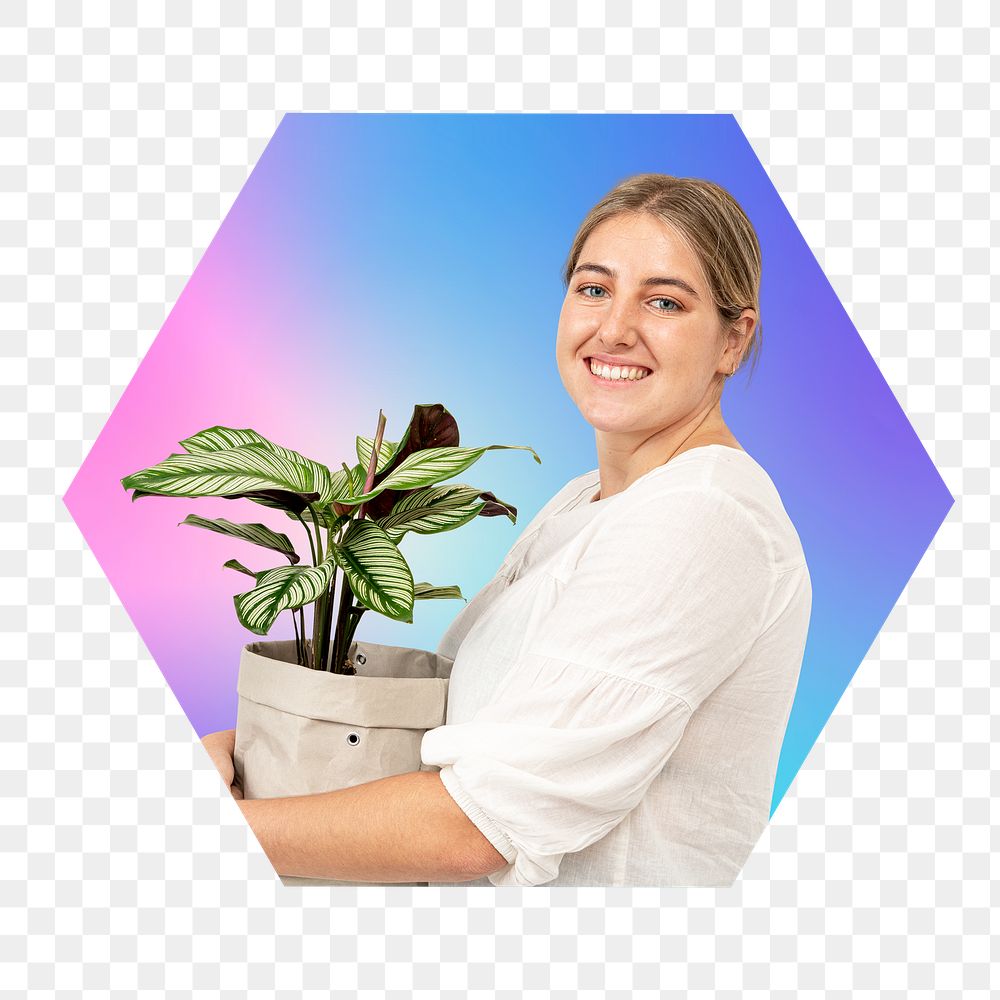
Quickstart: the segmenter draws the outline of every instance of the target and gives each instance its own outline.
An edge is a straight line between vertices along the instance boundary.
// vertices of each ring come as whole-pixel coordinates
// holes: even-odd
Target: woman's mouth
[[[642,366],[631,365],[617,366],[587,357],[582,360],[590,377],[594,382],[608,387],[617,386],[633,385],[646,379],[652,374],[651,370]]]

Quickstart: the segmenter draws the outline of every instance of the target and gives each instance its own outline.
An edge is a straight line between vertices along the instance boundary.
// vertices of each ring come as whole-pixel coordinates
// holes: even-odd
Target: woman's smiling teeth
[[[635,381],[643,378],[650,373],[649,369],[638,367],[628,367],[614,366],[589,358],[590,370],[597,377],[613,381]]]

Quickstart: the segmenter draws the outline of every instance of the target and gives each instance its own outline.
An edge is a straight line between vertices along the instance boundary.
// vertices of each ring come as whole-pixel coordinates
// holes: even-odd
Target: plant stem
[[[296,660],[301,664],[301,655],[300,640],[297,622],[294,608],[291,614],[293,622],[293,626],[295,637]]]
[[[300,606],[298,610],[301,637],[300,644],[301,650],[299,660],[300,665],[307,666],[306,658],[305,639],[306,632],[303,608]]]
[[[334,646],[334,662],[332,668],[333,672],[340,673],[346,673],[344,667],[350,642],[351,632],[349,625],[350,610],[353,602],[353,593],[345,571],[341,589],[340,602],[338,611],[336,632]]]
[[[380,408],[376,433],[373,442],[372,452],[364,486],[363,493],[369,492],[373,485],[375,475],[386,423],[386,417]],[[364,502],[359,509],[358,516],[359,520],[364,518],[366,505]]]
[[[310,651],[306,636],[306,627],[303,610],[300,606],[298,610],[301,630],[301,636],[298,656],[300,665],[310,667]],[[317,552],[317,548],[314,542],[312,531],[298,511],[294,513],[305,531],[312,559],[314,565],[318,565],[321,560],[321,554]],[[315,513],[310,505],[310,510],[315,519]],[[317,609],[314,604],[314,617]],[[313,650],[315,648],[315,640]]]
[[[345,649],[349,649],[358,625],[365,609],[363,607],[359,609],[353,609],[348,616],[348,626],[345,639]]]
[[[313,643],[314,663],[314,669],[325,669],[325,660],[323,656],[323,632],[329,598],[329,592],[327,589],[314,603]]]
[[[351,621],[351,610],[354,596],[345,570],[334,635],[334,660],[331,668],[333,672],[344,673],[347,654],[356,623]],[[380,409],[363,491],[364,494],[371,490],[376,473],[386,422],[384,412]],[[365,516],[366,504],[362,503],[357,512],[357,519],[362,520]]]
[[[326,589],[321,599],[321,605],[319,609],[321,616],[320,639],[318,649],[318,660],[321,669],[326,670],[328,659],[330,640],[331,616],[333,598],[336,582],[336,568],[332,575],[330,584]],[[326,550],[328,556],[331,552],[334,543],[332,525],[327,523],[327,545]]]
[[[314,669],[323,669],[323,663],[320,659],[321,651],[321,640],[327,594],[325,593],[314,602],[313,633],[312,647],[313,659],[312,665]],[[316,552],[314,565],[319,565],[323,558],[323,550],[319,522],[319,517],[315,508],[310,503],[309,508],[311,513],[316,535]]]
[[[310,552],[314,566],[318,563],[315,547],[314,547],[312,535],[309,528],[299,513],[296,513],[296,516],[302,525],[306,532],[307,538],[309,544]]]
[[[331,672],[342,673],[343,659],[341,651],[342,647],[344,627],[343,616],[343,596],[344,588],[349,587],[346,569],[343,574],[343,581],[341,585],[341,599],[336,619],[333,623],[333,655],[331,663]],[[351,517],[347,522],[338,540],[342,541],[353,519],[353,512]]]
[[[316,566],[323,560],[324,556],[321,533],[320,523],[320,518],[315,508],[310,505],[310,510],[315,532],[316,549],[314,558]]]

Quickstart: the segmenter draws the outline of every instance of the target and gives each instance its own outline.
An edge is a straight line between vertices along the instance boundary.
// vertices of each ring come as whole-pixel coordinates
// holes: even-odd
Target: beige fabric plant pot
[[[422,766],[420,755],[421,736],[428,730],[444,724],[452,659],[426,650],[353,641],[348,651],[358,673],[351,676],[301,667],[296,661],[294,640],[254,641],[242,649],[238,680],[238,706],[234,760],[236,775],[247,799],[305,795],[339,789],[398,774],[439,768]],[[364,885],[368,883],[281,876],[284,885]]]

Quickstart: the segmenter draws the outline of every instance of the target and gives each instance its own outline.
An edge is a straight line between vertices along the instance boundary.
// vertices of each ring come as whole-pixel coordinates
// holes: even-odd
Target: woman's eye
[[[577,290],[586,297],[593,298],[600,298],[605,297],[605,290],[601,286],[591,285],[584,285]],[[666,306],[657,306],[658,310],[667,312],[680,310],[680,306],[673,300],[661,297],[651,301],[658,303],[666,303]],[[588,292],[594,292],[600,294],[589,295]]]
[[[680,308],[677,303],[672,300],[665,298],[659,298],[652,301],[656,302],[667,303],[675,309],[664,309],[661,311],[674,311]]]

